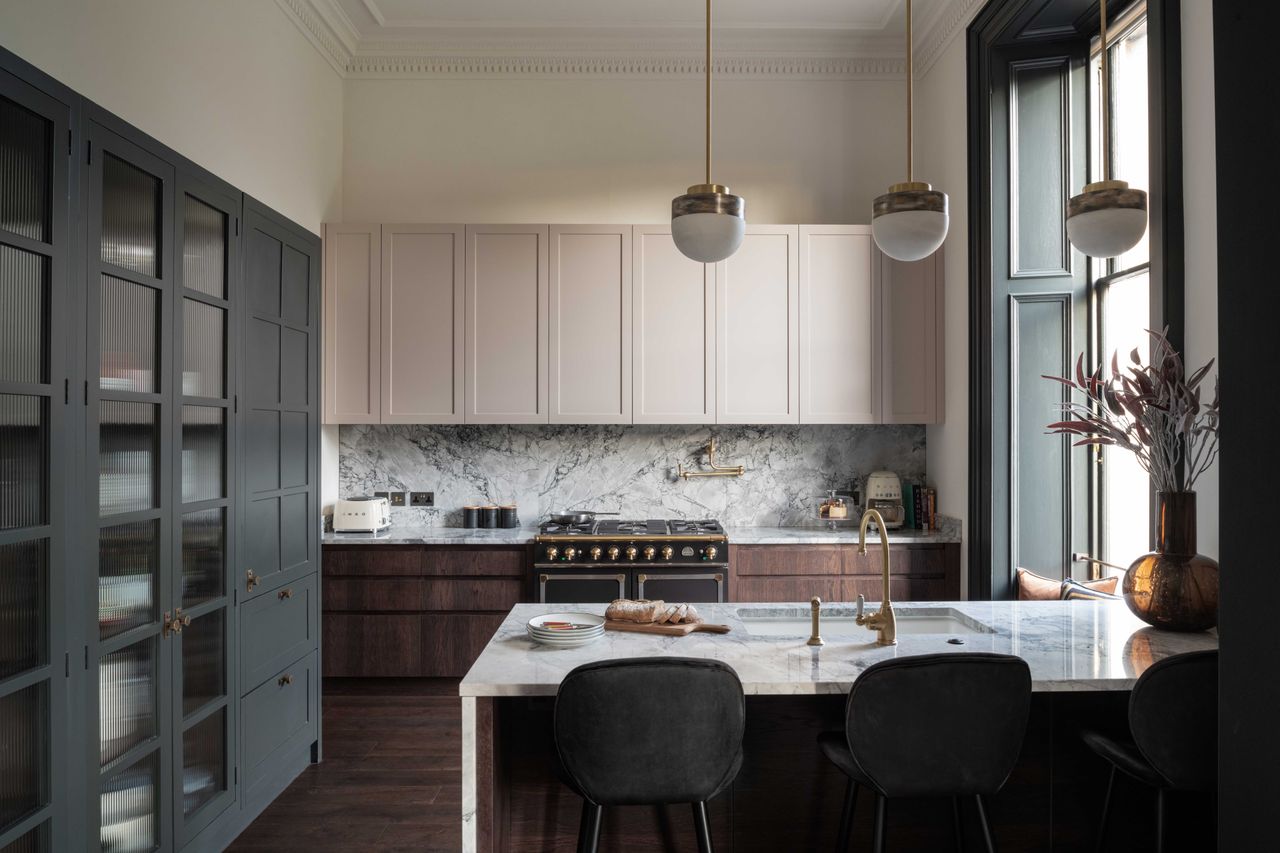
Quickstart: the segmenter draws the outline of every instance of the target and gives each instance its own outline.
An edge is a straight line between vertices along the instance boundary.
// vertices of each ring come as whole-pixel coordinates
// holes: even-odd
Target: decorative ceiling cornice
[[[970,23],[987,0],[952,0],[940,6],[933,18],[923,29],[924,35],[916,45],[915,65],[916,73],[922,76],[927,74],[949,45]]]
[[[521,56],[356,55],[349,61],[345,77],[359,79],[400,78],[504,78],[616,77],[623,78],[701,76],[705,64],[700,56],[658,56],[647,54],[588,56],[540,54]],[[828,80],[897,79],[905,77],[904,59],[785,56],[767,57],[722,57],[714,61],[715,75],[721,79],[819,79]]]

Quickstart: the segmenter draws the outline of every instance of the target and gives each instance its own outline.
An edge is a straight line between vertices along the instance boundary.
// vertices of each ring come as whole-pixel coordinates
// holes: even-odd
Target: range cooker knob
[[[549,546],[546,550],[546,558],[550,561],[554,561],[557,557],[559,553],[559,549],[555,546]]]
[[[705,559],[710,560],[715,559],[718,552],[717,548],[714,546],[707,546],[704,550]]]
[[[616,546],[613,546],[608,549],[608,555],[610,559],[616,561],[619,557],[620,553],[620,549]]]
[[[644,555],[646,559],[652,561],[655,557],[656,553],[656,549],[652,546],[647,546],[644,550]]]
[[[629,546],[626,550],[626,555],[628,560],[635,561],[638,552],[635,546]]]
[[[673,548],[670,546],[664,546],[661,552],[663,560],[668,560],[672,559],[674,552]]]
[[[569,547],[565,549],[565,559],[571,561],[577,557],[579,553],[577,549],[573,547]]]
[[[592,561],[599,561],[601,557],[602,551],[601,547],[596,546],[591,548],[590,552],[590,556]]]

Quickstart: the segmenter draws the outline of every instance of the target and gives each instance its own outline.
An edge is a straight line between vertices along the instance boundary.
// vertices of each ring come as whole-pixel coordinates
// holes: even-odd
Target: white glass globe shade
[[[734,254],[741,245],[745,232],[745,219],[740,216],[722,213],[688,213],[672,218],[672,235],[677,248],[687,257],[703,263],[716,263]]]
[[[930,256],[942,245],[948,232],[950,216],[945,212],[930,210],[902,210],[876,216],[872,223],[873,239],[883,253],[899,261],[917,261]]]
[[[1080,212],[1067,219],[1066,228],[1068,238],[1072,245],[1088,256],[1100,258],[1110,258],[1118,256],[1132,248],[1141,240],[1147,225],[1146,210],[1129,207],[1107,207]]]

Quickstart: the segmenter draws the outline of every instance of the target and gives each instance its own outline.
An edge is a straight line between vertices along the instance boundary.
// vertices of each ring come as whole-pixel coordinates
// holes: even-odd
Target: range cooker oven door
[[[608,603],[620,598],[627,598],[628,576],[626,572],[593,572],[589,570],[568,571],[549,569],[538,569],[536,575],[539,603]]]
[[[635,573],[634,597],[638,599],[654,599],[682,603],[721,603],[725,601],[725,582],[726,572],[723,567],[717,567],[713,570],[683,569],[646,569]]]

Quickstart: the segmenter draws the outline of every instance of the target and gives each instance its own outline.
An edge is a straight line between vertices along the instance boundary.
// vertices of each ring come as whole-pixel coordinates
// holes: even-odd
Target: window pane
[[[188,195],[185,199],[183,261],[183,283],[185,287],[219,298],[226,298],[226,274],[227,218],[225,214]]]
[[[225,493],[224,482],[224,409],[201,406],[183,406],[182,499],[186,503],[224,497]]]
[[[105,766],[135,746],[156,735],[156,639],[152,637],[101,657],[99,674],[100,762]]]
[[[160,255],[159,231],[161,195],[160,179],[129,164],[110,154],[105,154],[103,164],[101,255],[103,261],[153,277],[159,277]]]
[[[51,823],[47,820],[16,839],[4,848],[0,853],[45,853],[50,850],[49,832]]]
[[[46,257],[0,244],[0,381],[41,383],[47,381],[48,337],[48,280],[49,262]]]
[[[150,520],[109,527],[101,530],[99,540],[99,622],[100,638],[105,639],[136,627],[155,621],[155,588],[158,576],[159,558],[159,521]]]
[[[219,793],[227,789],[226,778],[226,708],[214,713],[185,732],[183,738],[183,813],[188,817]]]
[[[225,694],[225,639],[224,610],[218,609],[195,619],[183,629],[181,636],[183,667],[183,712],[186,716]]]
[[[48,543],[46,539],[0,545],[0,680],[48,663]]]
[[[100,797],[101,819],[100,842],[102,853],[142,853],[155,849],[158,843],[157,830],[158,752],[153,752],[131,766],[115,774],[104,782]]]
[[[224,354],[226,314],[225,310],[186,298],[183,305],[184,323],[183,335],[184,349],[182,388],[183,395],[222,398],[225,394],[224,386],[225,368]]]
[[[101,389],[146,392],[159,392],[157,351],[159,294],[155,289],[105,275],[101,278],[100,319],[100,385]]]
[[[220,596],[224,593],[225,529],[225,509],[215,508],[184,515],[182,530],[183,577],[183,607],[188,608],[207,600]]]
[[[37,396],[0,394],[0,530],[37,526],[47,521],[48,453],[47,399]]]
[[[48,709],[47,682],[39,682],[0,699],[0,830],[48,803]]]
[[[49,219],[51,188],[50,155],[53,123],[8,99],[0,97],[0,228],[34,240],[49,242]]]
[[[158,441],[157,406],[152,404],[106,400],[100,403],[99,492],[100,514],[104,516],[156,507],[156,479],[158,467]]]

